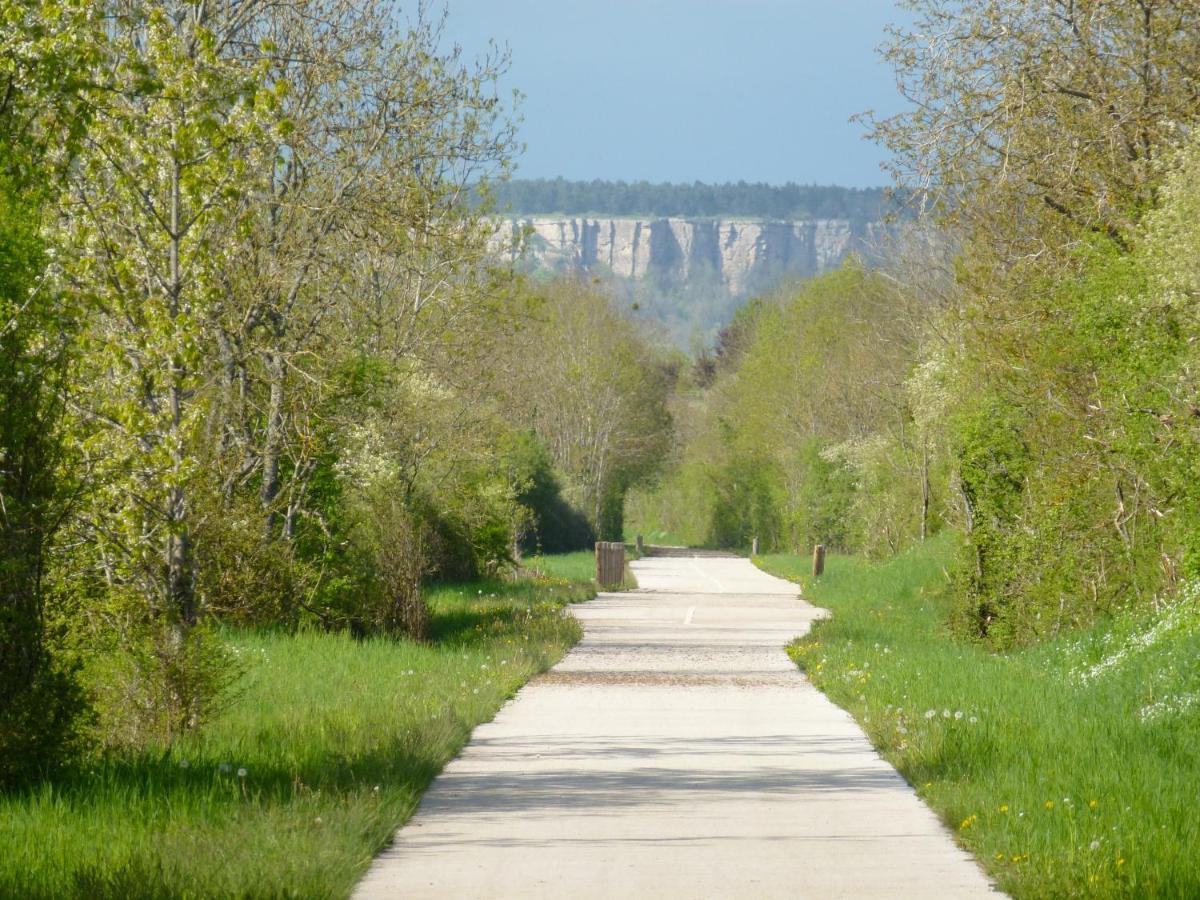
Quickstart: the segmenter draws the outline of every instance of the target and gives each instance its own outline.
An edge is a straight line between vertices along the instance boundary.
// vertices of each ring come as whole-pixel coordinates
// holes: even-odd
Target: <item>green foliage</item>
[[[763,301],[729,327],[700,389],[679,403],[695,420],[684,425],[675,467],[654,495],[639,497],[637,527],[666,529],[705,543],[740,545],[756,530],[766,549],[804,549],[813,542],[884,558],[953,524],[965,535],[953,569],[954,627],[961,636],[1005,648],[1046,640],[1124,609],[1160,607],[1200,568],[1197,542],[1200,385],[1195,354],[1200,145],[1194,137],[1195,99],[1169,73],[1196,53],[1200,16],[1181,5],[1120,2],[1100,8],[998,2],[979,7],[917,1],[918,28],[897,30],[883,51],[918,101],[909,112],[876,123],[876,134],[896,152],[895,170],[925,189],[942,219],[896,236],[871,272],[856,263]],[[932,224],[949,232],[931,241]]]
[[[921,487],[928,479],[917,444],[926,437],[910,410],[907,384],[917,353],[897,316],[906,306],[884,279],[852,260],[840,269],[752,303],[735,319],[718,346],[714,380],[682,402],[689,418],[676,464],[653,496],[639,497],[635,530],[669,530],[703,545],[745,547],[757,536],[763,549],[799,549],[821,543],[838,548],[893,546],[917,535],[922,514]],[[883,474],[880,459],[899,460]]]
[[[1001,646],[1055,634],[1061,629],[1085,624],[1106,611],[1168,595],[1177,589],[1180,566],[1193,543],[1191,524],[1198,498],[1193,477],[1197,433],[1191,423],[1188,331],[1190,315],[1153,294],[1141,250],[1131,255],[1102,247],[1081,252],[1079,273],[1012,289],[1006,302],[1029,310],[1020,327],[1007,329],[1003,340],[974,333],[960,373],[963,392],[949,426],[968,539],[960,573],[963,627]]]
[[[63,460],[62,396],[70,361],[66,345],[73,327],[71,316],[51,287],[41,281],[47,253],[38,235],[40,212],[34,191],[24,190],[0,168],[0,698],[0,787],[51,769],[70,756],[76,745],[76,720],[86,704],[71,667],[54,657],[46,625],[46,568],[63,510],[66,491],[60,471]],[[0,163],[7,161],[0,141]]]
[[[592,532],[602,540],[619,540],[624,532],[624,502],[631,488],[651,481],[660,469],[671,438],[672,419],[667,402],[677,374],[676,360],[656,352],[641,336],[632,322],[618,312],[609,296],[599,287],[568,278],[532,286],[534,319],[506,353],[515,375],[506,401],[513,418],[531,430],[543,442],[562,477],[563,497],[585,516]]]
[[[525,383],[512,362],[534,305],[518,282],[489,256],[489,210],[466,199],[507,169],[515,127],[493,89],[506,64],[502,54],[474,62],[441,47],[441,27],[423,11],[403,25],[390,2],[283,5],[256,0],[179,14],[152,2],[101,4],[70,0],[33,4],[0,0],[0,690],[0,781],[37,774],[69,756],[81,731],[114,759],[176,742],[223,711],[236,670],[218,637],[222,625],[288,631],[311,625],[360,635],[435,639],[429,603],[431,583],[504,576],[521,549],[579,547],[597,528],[619,529],[625,489],[652,467],[665,385],[645,348],[611,310],[576,323],[574,338],[597,360],[622,366],[597,420],[631,425],[605,434],[600,477],[591,481],[570,468],[511,401]],[[569,382],[582,360],[551,359],[539,346],[522,363]],[[135,865],[112,886],[157,872]],[[649,406],[628,401],[649,382]],[[96,715],[78,717],[88,696]]]
[[[834,613],[789,648],[812,682],[853,715],[879,750],[892,762],[1008,895],[1018,898],[1063,897],[1195,896],[1200,883],[1189,849],[1200,838],[1194,808],[1200,784],[1196,762],[1200,725],[1196,712],[1200,672],[1193,663],[1200,648],[1200,624],[1192,586],[1177,603],[1157,611],[1145,609],[1102,620],[1084,631],[1063,632],[1035,647],[998,653],[956,640],[945,626],[961,603],[945,574],[960,551],[958,536],[947,532],[882,564],[831,554],[822,578],[811,579],[809,556],[769,556],[759,560],[766,570],[801,582],[805,599]]]
[[[592,545],[595,533],[583,513],[570,505],[564,497],[551,455],[534,432],[514,432],[504,452],[510,468],[510,481],[521,486],[515,500],[530,512],[532,521],[518,540],[520,551],[527,553],[561,554]]]

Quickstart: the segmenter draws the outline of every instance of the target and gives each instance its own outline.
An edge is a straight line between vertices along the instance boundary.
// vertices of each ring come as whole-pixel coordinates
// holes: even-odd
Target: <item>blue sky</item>
[[[505,84],[524,92],[522,138],[526,145],[516,177],[554,177],[668,181],[791,181],[866,187],[888,182],[879,167],[884,152],[861,138],[862,128],[846,120],[866,108],[889,113],[900,108],[892,74],[875,55],[886,25],[903,19],[891,0],[450,0],[447,37],[471,53],[483,52],[490,37],[512,49],[512,66]]]

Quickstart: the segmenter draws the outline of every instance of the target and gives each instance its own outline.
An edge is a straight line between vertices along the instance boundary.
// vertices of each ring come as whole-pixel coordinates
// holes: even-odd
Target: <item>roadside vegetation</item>
[[[525,679],[558,658],[578,633],[557,607],[591,589],[570,567],[558,576],[521,573],[521,555],[575,551],[622,535],[624,494],[655,474],[672,427],[666,400],[679,363],[655,350],[597,286],[569,280],[527,281],[505,263],[486,197],[511,169],[517,111],[498,88],[508,61],[499,51],[471,60],[447,42],[442,13],[389,0],[203,2],[143,0],[0,0],[0,894],[19,896],[341,895],[467,734]]]
[[[956,536],[947,532],[882,564],[843,555],[830,556],[824,576],[812,579],[810,558],[772,554],[757,560],[769,572],[800,582],[805,599],[834,613],[788,649],[816,686],[853,714],[878,749],[894,764],[1005,891],[1018,898],[1090,896],[1192,897],[1200,893],[1200,872],[1193,857],[1200,835],[1195,809],[1200,795],[1200,718],[1193,713],[1200,700],[1200,609],[1191,593],[1161,607],[1120,614],[1027,648],[997,654],[981,644],[957,641],[945,624],[954,609],[953,586],[945,576],[958,551]]]
[[[37,898],[282,897],[345,897],[396,828],[411,816],[426,785],[465,743],[474,726],[489,719],[528,678],[554,664],[578,637],[579,627],[564,608],[595,593],[588,581],[536,578],[442,586],[428,591],[429,641],[355,637],[310,628],[292,632],[221,628],[215,634],[239,675],[225,705],[203,730],[132,753],[97,760],[66,777],[0,796],[0,896]]]
[[[530,557],[522,563],[524,569],[542,577],[571,581],[595,582],[596,566],[596,559],[594,551],[581,551],[573,553]],[[638,558],[634,546],[626,545],[626,565],[624,579],[619,589],[626,590],[637,586],[636,580],[628,566],[628,562]]]
[[[866,117],[875,138],[888,148],[902,195],[923,198],[922,215],[880,242],[878,266],[851,260],[842,269],[758,299],[742,309],[711,353],[698,357],[672,402],[678,426],[672,466],[658,482],[635,491],[627,508],[633,529],[676,533],[692,544],[744,548],[757,536],[764,551],[808,552],[816,543],[882,560],[951,527],[963,536],[949,569],[955,633],[998,650],[1035,644],[1116,614],[1155,610],[1185,597],[1200,575],[1200,357],[1197,295],[1200,290],[1200,107],[1183,73],[1200,60],[1200,15],[1193,5],[1135,0],[1107,3],[1002,0],[980,6],[913,0],[914,27],[897,29],[883,50],[912,106],[888,120]]]
[[[1200,130],[1200,105],[1185,73],[1200,63],[1200,12],[1191,4],[1134,0],[1102,3],[1004,0],[979,5],[912,0],[913,27],[896,28],[882,50],[909,105],[893,118],[863,118],[890,155],[898,193],[918,200],[917,216],[880,241],[877,266],[851,260],[840,270],[761,298],[741,310],[710,353],[698,356],[672,401],[678,427],[671,467],[659,481],[634,491],[628,506],[631,529],[673,532],[692,545],[744,548],[758,537],[766,569],[786,575],[809,571],[814,543],[834,550],[825,578],[806,586],[809,599],[835,613],[792,651],[817,685],[845,706],[1007,889],[1019,896],[1195,896],[1200,715],[1200,379]]]

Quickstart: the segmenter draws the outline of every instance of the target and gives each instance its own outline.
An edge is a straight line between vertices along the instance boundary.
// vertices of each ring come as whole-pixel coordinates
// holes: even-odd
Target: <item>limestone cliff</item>
[[[772,221],[738,219],[531,217],[507,220],[498,231],[495,248],[533,267],[558,271],[608,271],[622,278],[637,281],[653,277],[660,286],[684,288],[697,279],[720,280],[731,297],[741,297],[785,274],[814,275],[838,264],[873,227],[858,231],[846,220]]]

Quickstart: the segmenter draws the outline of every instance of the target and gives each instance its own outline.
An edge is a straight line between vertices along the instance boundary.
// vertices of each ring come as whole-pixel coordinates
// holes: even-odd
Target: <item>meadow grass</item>
[[[1170,608],[1123,617],[1019,651],[1000,654],[950,636],[946,570],[954,551],[954,536],[945,534],[882,565],[844,556],[830,556],[824,576],[813,580],[809,557],[768,555],[756,560],[765,570],[800,582],[806,599],[834,613],[788,649],[816,686],[853,714],[872,740],[1007,892],[1018,898],[1087,896],[1200,897],[1200,617],[1194,591]]]
[[[586,550],[577,552],[527,557],[522,563],[523,568],[546,577],[573,581],[594,582],[596,565],[594,550]]]
[[[556,579],[595,583],[596,565],[594,550],[569,553],[527,557],[523,562],[523,568],[540,576]],[[626,563],[622,584],[615,590],[627,590],[637,587],[636,579],[628,566],[628,561],[636,557],[636,551],[630,546],[626,546]]]
[[[201,731],[160,752],[100,760],[70,777],[0,799],[0,896],[30,898],[345,897],[397,826],[409,818],[429,781],[462,747],[474,726],[489,719],[528,678],[555,663],[579,637],[578,623],[563,612],[566,603],[591,597],[593,589],[575,578],[536,578],[435,588],[431,591],[432,639],[427,643],[353,637],[312,631],[298,633],[224,632],[243,670],[238,692],[220,715]]]

